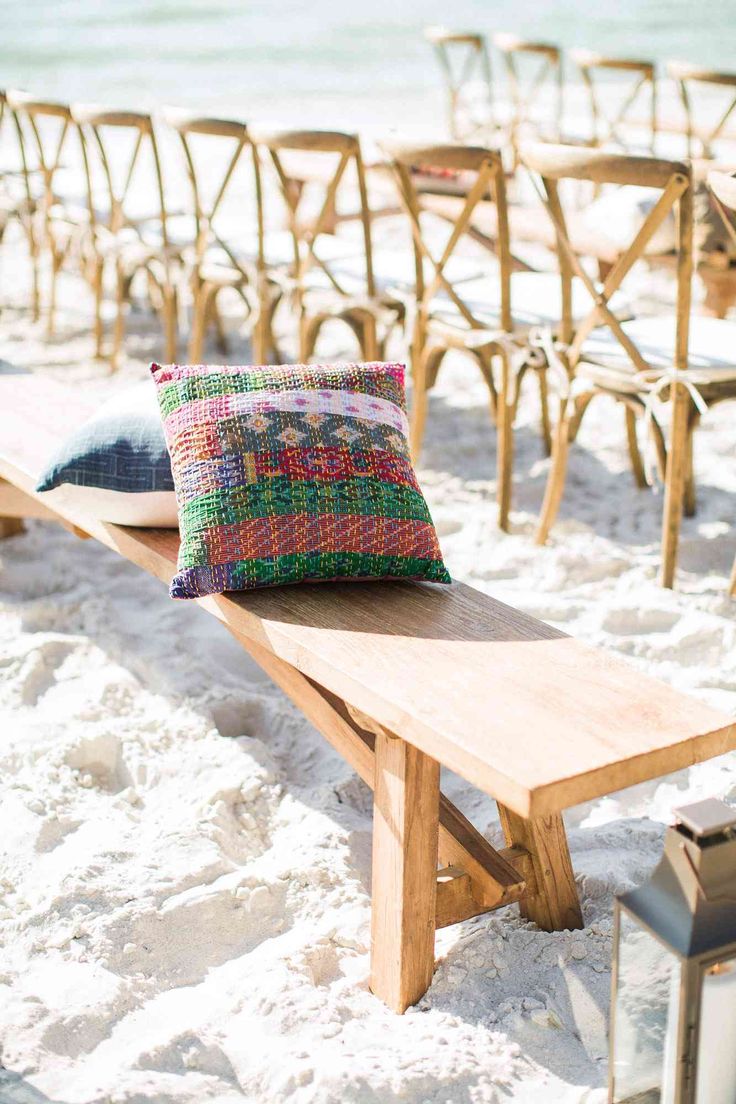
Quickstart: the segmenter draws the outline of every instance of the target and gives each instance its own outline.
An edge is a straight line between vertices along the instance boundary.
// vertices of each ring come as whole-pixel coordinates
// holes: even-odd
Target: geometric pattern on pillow
[[[177,571],[169,591],[174,598],[195,598],[205,594],[314,580],[402,578],[450,583],[431,518],[410,460],[403,365],[372,363],[341,365],[292,365],[257,367],[152,365],[178,501],[181,542]]]

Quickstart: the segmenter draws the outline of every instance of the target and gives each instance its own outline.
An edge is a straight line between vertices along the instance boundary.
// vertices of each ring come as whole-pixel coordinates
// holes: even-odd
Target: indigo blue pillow
[[[66,504],[98,519],[127,525],[177,527],[177,510],[170,462],[154,387],[147,381],[109,400],[94,415],[67,438],[49,460],[37,483],[36,490],[49,494],[49,504]]]

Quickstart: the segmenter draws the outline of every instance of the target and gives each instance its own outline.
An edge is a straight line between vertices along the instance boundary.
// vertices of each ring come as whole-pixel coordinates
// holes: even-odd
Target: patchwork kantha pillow
[[[48,460],[35,489],[48,495],[49,505],[74,507],[97,519],[124,525],[177,527],[177,508],[170,462],[154,388],[147,380],[111,397],[96,413],[65,439]]]
[[[306,365],[250,367],[152,365],[175,482],[181,535],[178,569],[171,585],[171,597],[188,599],[212,593],[313,580],[400,578],[450,582],[429,512],[413,471],[408,448],[403,365],[372,363],[328,366]]]

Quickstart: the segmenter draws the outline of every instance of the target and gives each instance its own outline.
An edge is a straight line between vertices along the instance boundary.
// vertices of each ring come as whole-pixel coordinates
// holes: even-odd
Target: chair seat
[[[718,319],[693,315],[690,320],[688,374],[695,386],[722,383],[736,379],[736,321]],[[632,393],[643,390],[636,368],[623,347],[608,327],[601,327],[592,334],[582,347],[582,359],[577,369],[577,375],[589,378],[600,385]],[[622,329],[637,347],[643,357],[655,372],[664,372],[673,366],[676,319],[674,314],[633,319],[622,324]]]
[[[556,273],[514,272],[511,276],[511,298],[513,330],[524,334],[535,327],[559,328],[561,315],[561,293],[560,278]],[[462,285],[457,291],[483,329],[493,332],[500,330],[500,281],[495,274]],[[574,320],[581,320],[590,312],[593,302],[583,282],[577,277],[572,280],[572,311]],[[446,324],[466,325],[458,309],[446,296],[438,296],[437,306],[430,316]],[[611,300],[611,307],[619,319],[631,317],[631,309],[623,293],[616,293]]]
[[[196,238],[196,225],[193,216],[182,214],[168,216],[166,220],[166,232],[169,245],[181,249],[193,244]],[[141,239],[153,248],[160,248],[162,241],[161,219],[157,216],[150,216],[145,218],[135,220],[135,227]]]
[[[207,267],[209,275],[216,279],[219,272],[223,279],[229,280],[238,273],[237,264],[246,270],[255,264],[258,254],[258,242],[255,233],[241,233],[236,237],[224,239],[227,249],[217,242],[209,246],[201,264]],[[268,230],[265,235],[264,250],[267,270],[293,270],[294,258],[293,238],[289,230]],[[322,235],[319,241],[317,255],[337,273],[337,264],[354,260],[356,252],[354,244],[337,236]],[[313,263],[310,273],[321,272],[319,265]]]

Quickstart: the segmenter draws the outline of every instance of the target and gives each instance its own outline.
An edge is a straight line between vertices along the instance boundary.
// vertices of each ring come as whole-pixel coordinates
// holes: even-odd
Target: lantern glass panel
[[[696,1069],[696,1083],[695,1104],[732,1104],[736,1099],[736,960],[730,959],[705,967],[702,973],[700,1023]]]
[[[679,959],[648,932],[640,927],[622,908],[619,915],[618,973],[615,998],[614,1049],[614,1104],[674,1104],[674,1080],[677,1067],[677,1030],[681,973]]]

